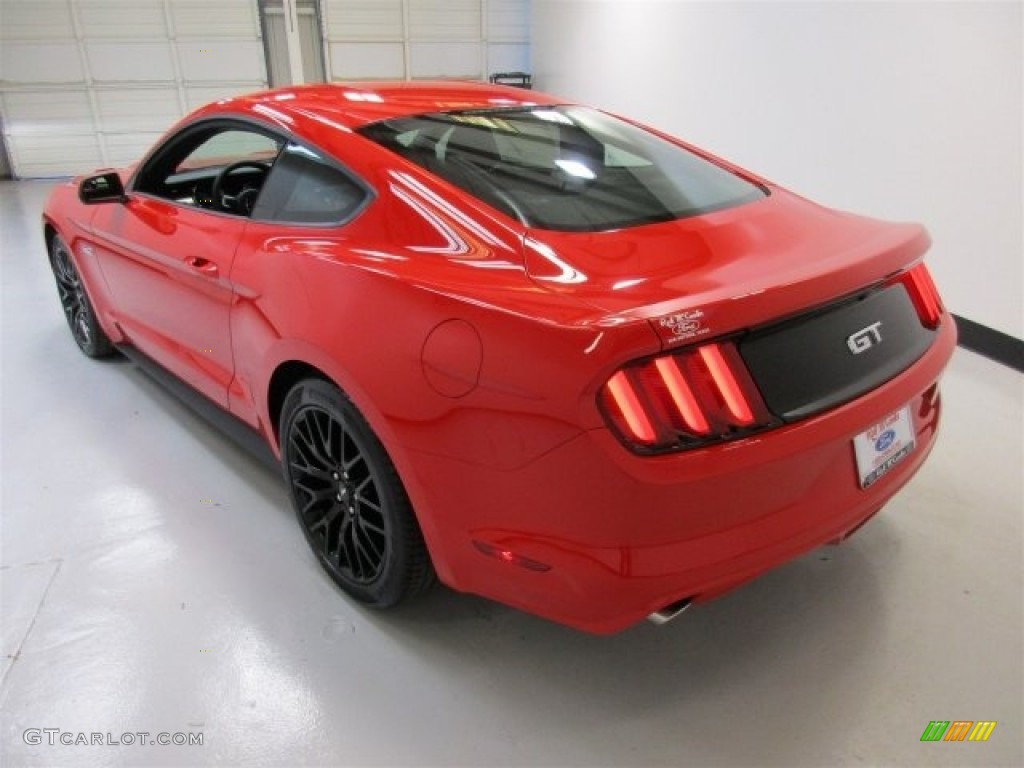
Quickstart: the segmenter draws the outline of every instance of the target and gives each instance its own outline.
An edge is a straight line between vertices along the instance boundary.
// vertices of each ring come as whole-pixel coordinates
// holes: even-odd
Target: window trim
[[[198,206],[189,206],[138,188],[139,183],[146,174],[153,171],[181,142],[186,141],[194,134],[210,129],[229,130],[246,130],[261,134],[272,140],[286,143],[277,132],[269,129],[256,121],[235,120],[230,118],[215,117],[196,120],[184,125],[174,134],[157,145],[140,161],[127,185],[126,192],[130,194],[138,194],[186,208],[198,208]],[[200,210],[236,218],[241,215],[212,209],[202,208]],[[271,169],[275,160],[276,156],[271,162]]]
[[[263,224],[312,229],[333,229],[346,226],[365,211],[379,196],[377,190],[365,179],[346,166],[330,152],[315,144],[286,130],[268,124],[248,116],[238,115],[212,115],[198,118],[180,126],[176,132],[150,149],[136,166],[126,187],[126,194],[139,196],[159,201],[181,209],[197,211],[235,221],[250,221]],[[259,218],[181,203],[137,188],[138,181],[147,170],[178,143],[196,130],[223,125],[225,129],[250,130],[282,142],[282,147],[272,161],[268,174],[268,179],[277,161],[289,143],[297,144],[317,154],[330,167],[341,173],[358,186],[364,193],[363,200],[348,216],[335,222],[304,222]]]

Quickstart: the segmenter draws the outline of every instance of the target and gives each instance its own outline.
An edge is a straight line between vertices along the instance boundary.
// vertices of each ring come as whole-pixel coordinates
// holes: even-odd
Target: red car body
[[[758,200],[700,215],[597,232],[554,231],[527,227],[468,192],[364,137],[359,128],[392,118],[509,106],[536,108],[564,103],[539,93],[480,84],[374,84],[286,89],[216,102],[185,118],[168,136],[205,120],[235,117],[302,140],[333,158],[373,192],[360,212],[341,226],[294,226],[230,216],[133,191],[132,168],[120,173],[129,194],[117,205],[83,205],[76,181],[56,188],[44,213],[48,242],[57,234],[67,243],[103,330],[114,343],[133,346],[261,434],[278,456],[280,407],[290,382],[312,370],[345,392],[384,445],[406,489],[437,575],[443,583],[588,631],[612,633],[660,611],[711,598],[824,543],[841,540],[868,520],[912,477],[933,446],[939,414],[938,380],[955,347],[955,329],[920,263],[930,241],[922,228],[828,210],[688,146],[689,150],[766,190]],[[894,284],[905,288],[929,336],[924,351],[863,393],[806,416],[786,420],[766,412],[764,428],[692,447],[660,446],[652,405],[629,410],[661,358],[685,369],[687,350],[707,345],[750,387],[735,353],[745,336],[798,321]],[[914,449],[865,488],[855,455],[854,438],[908,407]],[[855,326],[836,337],[836,344],[856,347]],[[613,392],[609,383],[624,368],[632,379]],[[728,401],[730,384],[709,383]],[[798,376],[816,376],[812,363]]]

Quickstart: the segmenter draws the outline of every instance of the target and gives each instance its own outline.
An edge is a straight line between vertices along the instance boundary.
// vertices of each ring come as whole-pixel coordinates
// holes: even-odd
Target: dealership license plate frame
[[[912,414],[909,406],[904,406],[854,437],[853,443],[860,487],[866,489],[873,485],[914,451],[916,447],[915,433]]]

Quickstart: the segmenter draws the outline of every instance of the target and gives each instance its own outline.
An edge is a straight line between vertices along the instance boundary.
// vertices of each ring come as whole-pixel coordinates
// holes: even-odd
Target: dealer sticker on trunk
[[[871,427],[854,438],[854,445],[861,488],[869,487],[911,453],[915,447],[913,423],[909,407],[905,407]]]

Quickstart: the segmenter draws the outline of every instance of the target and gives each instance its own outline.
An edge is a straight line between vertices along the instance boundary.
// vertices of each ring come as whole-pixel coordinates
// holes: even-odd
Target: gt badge
[[[856,355],[863,353],[872,347],[876,346],[882,342],[882,337],[879,329],[883,323],[880,320],[868,326],[859,330],[847,338],[846,342],[851,354]]]

